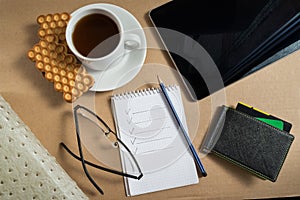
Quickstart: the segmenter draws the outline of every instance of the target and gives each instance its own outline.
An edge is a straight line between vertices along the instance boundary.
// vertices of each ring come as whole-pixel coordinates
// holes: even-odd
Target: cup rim
[[[113,12],[111,10],[104,7],[91,7],[91,5],[89,5],[79,8],[70,14],[71,17],[67,25],[65,35],[67,44],[73,54],[83,60],[90,61],[98,61],[103,60],[110,56],[117,51],[122,43],[124,35],[120,33],[124,32],[123,31],[123,27],[121,22],[118,16]],[[80,53],[78,51],[74,45],[73,42],[72,36],[75,26],[70,26],[71,23],[76,23],[84,17],[90,14],[97,13],[96,10],[100,11],[104,11],[104,14],[107,13],[109,18],[113,19],[117,26],[118,26],[119,32],[119,42],[117,46],[111,52],[104,56],[96,58],[92,58],[84,56]],[[83,15],[82,14],[83,13],[87,11],[92,11]],[[82,16],[77,17],[79,16],[77,15],[82,15]],[[74,22],[72,21],[77,20]]]

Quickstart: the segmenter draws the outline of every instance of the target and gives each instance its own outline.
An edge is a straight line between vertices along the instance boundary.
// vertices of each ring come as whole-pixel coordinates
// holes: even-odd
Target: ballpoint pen
[[[184,127],[176,111],[164,85],[162,81],[160,79],[158,75],[157,78],[161,89],[164,96],[167,101],[168,105],[169,105],[174,116],[185,138],[192,153],[194,158],[196,161],[196,163],[199,168],[201,172],[203,177],[207,176],[207,174],[199,157],[197,154],[195,149]]]

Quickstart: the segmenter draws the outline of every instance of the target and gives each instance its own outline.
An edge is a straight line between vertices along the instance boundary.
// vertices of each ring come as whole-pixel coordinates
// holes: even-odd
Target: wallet
[[[275,182],[278,176],[294,139],[294,136],[285,131],[272,126],[249,115],[229,107],[223,106],[217,119],[215,122],[213,133],[208,139],[206,137],[206,149],[212,152],[218,156],[237,165],[262,178]]]

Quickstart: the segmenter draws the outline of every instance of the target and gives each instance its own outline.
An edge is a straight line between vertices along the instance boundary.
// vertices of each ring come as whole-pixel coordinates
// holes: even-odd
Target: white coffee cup
[[[70,49],[77,58],[81,61],[83,65],[91,69],[96,70],[105,70],[109,67],[115,66],[122,58],[126,52],[139,47],[141,43],[141,39],[137,34],[125,32],[122,23],[121,19],[113,12],[109,9],[101,6],[101,4],[97,4],[97,6],[93,6],[93,5],[88,5],[80,8],[73,12],[69,21],[67,25],[66,32],[66,38],[67,44]],[[117,25],[118,29],[118,34],[108,38],[106,41],[114,37],[118,37],[118,41],[116,45],[110,52],[105,55],[97,57],[91,57],[88,55],[82,55],[79,51],[74,45],[73,36],[74,31],[79,21],[85,17],[92,14],[102,14],[110,18]],[[90,52],[92,52],[98,48],[103,48],[100,43],[95,49]]]

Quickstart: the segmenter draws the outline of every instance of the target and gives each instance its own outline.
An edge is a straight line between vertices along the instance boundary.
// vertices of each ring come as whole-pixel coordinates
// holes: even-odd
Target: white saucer
[[[124,28],[124,32],[132,32],[140,37],[141,41],[140,48],[132,50],[124,55],[121,59],[116,65],[112,67],[108,67],[108,69],[103,71],[97,71],[86,68],[87,72],[94,77],[95,82],[92,88],[89,89],[92,91],[107,91],[115,89],[120,87],[124,85],[133,79],[138,73],[141,69],[145,60],[147,48],[146,43],[146,38],[143,30],[140,24],[134,16],[126,10],[120,7],[110,4],[104,4],[102,3],[98,4],[91,4],[86,7],[96,8],[99,7],[109,9],[112,11],[120,18]]]

